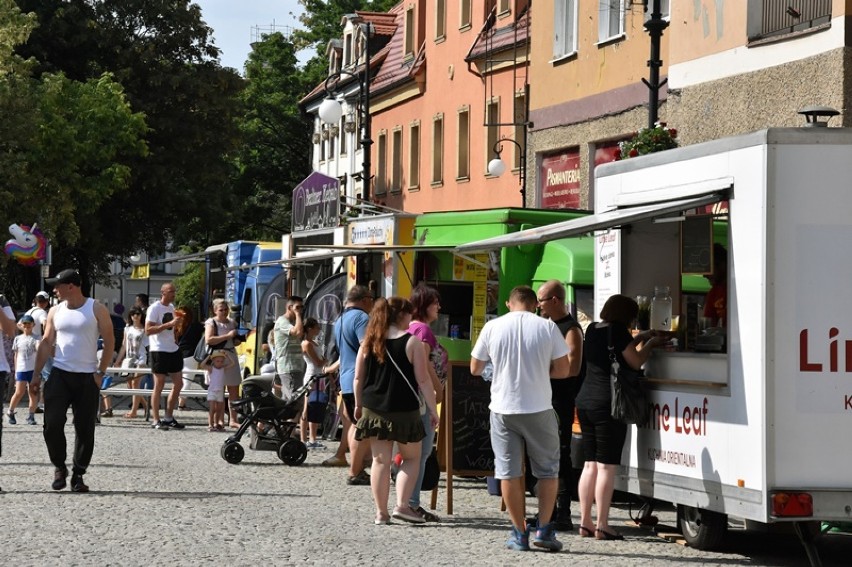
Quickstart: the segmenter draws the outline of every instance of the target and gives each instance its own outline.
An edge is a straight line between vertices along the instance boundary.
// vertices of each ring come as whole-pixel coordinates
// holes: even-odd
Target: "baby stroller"
[[[279,458],[288,466],[297,466],[304,462],[308,453],[307,448],[300,440],[292,437],[292,433],[298,424],[289,420],[297,416],[304,403],[303,396],[320,376],[313,376],[300,388],[296,390],[291,400],[284,400],[273,394],[273,385],[274,375],[268,374],[251,377],[242,382],[242,397],[232,404],[242,416],[241,424],[236,433],[226,439],[220,451],[222,458],[232,464],[238,464],[244,459],[245,451],[239,440],[249,430],[251,437],[251,448],[257,450],[275,450]]]

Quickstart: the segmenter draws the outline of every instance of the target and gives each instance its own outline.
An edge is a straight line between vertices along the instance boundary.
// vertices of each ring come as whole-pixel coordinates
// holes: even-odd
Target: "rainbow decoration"
[[[44,260],[46,256],[47,240],[41,230],[37,228],[37,223],[31,226],[13,224],[9,226],[9,231],[13,238],[8,240],[4,247],[6,253],[21,264],[27,266],[32,266],[37,264],[40,260]]]

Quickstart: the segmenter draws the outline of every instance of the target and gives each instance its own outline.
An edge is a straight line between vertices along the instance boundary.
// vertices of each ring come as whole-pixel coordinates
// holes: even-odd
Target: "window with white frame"
[[[408,172],[408,189],[414,190],[419,188],[420,174],[420,123],[416,121],[410,125],[409,134],[409,149]]]
[[[578,22],[577,13],[577,8],[578,0],[555,0],[553,58],[557,59],[577,52],[577,26]]]
[[[347,33],[344,38],[344,67],[348,66],[352,63],[353,59],[353,50],[352,35],[351,33]]]
[[[598,41],[603,42],[616,37],[623,35],[624,31],[624,26],[625,4],[630,0],[598,0]]]
[[[441,184],[443,181],[443,160],[444,138],[444,122],[442,114],[435,117],[433,121],[432,165],[431,184]]]
[[[499,0],[498,13],[501,14],[508,13],[510,9],[510,0]]]

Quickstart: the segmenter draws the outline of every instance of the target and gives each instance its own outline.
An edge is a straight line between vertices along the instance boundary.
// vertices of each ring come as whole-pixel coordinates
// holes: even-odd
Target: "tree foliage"
[[[0,144],[0,200],[8,205],[0,210],[0,225],[37,222],[50,241],[77,249],[84,240],[83,235],[97,225],[97,214],[104,203],[128,190],[133,160],[145,155],[146,147],[143,138],[146,128],[143,116],[132,111],[121,86],[107,73],[82,82],[72,80],[60,72],[47,72],[34,77],[35,61],[25,61],[11,51],[17,44],[27,40],[27,33],[36,25],[33,17],[22,14],[12,0],[0,0]],[[19,284],[6,292],[25,294],[26,272],[13,263],[3,278]]]
[[[234,190],[244,199],[245,209],[244,227],[247,237],[263,240],[277,240],[290,229],[290,200],[292,189],[310,173],[310,160],[312,123],[301,113],[298,104],[299,96],[308,88],[304,74],[298,69],[295,46],[280,33],[272,33],[255,44],[246,65],[246,87],[241,96],[242,105],[245,110],[242,121],[243,140],[238,159],[239,171]]]
[[[222,68],[218,61],[218,49],[212,44],[211,30],[202,20],[200,8],[186,0],[18,0],[19,6],[36,14],[40,25],[18,53],[37,58],[40,74],[58,70],[81,82],[109,72],[120,83],[133,110],[144,114],[148,128],[145,137],[149,152],[130,161],[128,192],[115,192],[90,215],[75,250],[60,248],[53,253],[57,263],[72,261],[96,274],[104,274],[111,259],[124,258],[141,249],[151,252],[161,251],[174,243],[194,241],[201,244],[227,238],[218,219],[238,202],[228,187],[235,170],[231,159],[239,141],[237,97],[244,81],[232,70]]]

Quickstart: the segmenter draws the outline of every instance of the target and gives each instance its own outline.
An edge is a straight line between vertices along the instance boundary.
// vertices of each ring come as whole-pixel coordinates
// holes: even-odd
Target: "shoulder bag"
[[[611,325],[608,329],[608,347],[611,364],[610,370],[611,390],[612,395],[611,402],[611,416],[616,420],[629,424],[643,424],[647,422],[650,416],[650,408],[645,387],[642,381],[643,374],[641,370],[637,371],[626,364],[622,366],[618,363],[612,342]]]
[[[419,404],[419,411],[420,415],[425,415],[426,411],[426,405],[424,400],[422,396],[418,392],[414,390],[410,383],[387,349],[386,350],[386,354],[406,384],[418,400]]]
[[[206,330],[198,342],[193,355],[194,360],[200,363],[207,359],[214,349],[212,346],[208,346],[206,342]],[[213,321],[214,327],[214,336],[217,335],[217,324],[212,318],[207,321]]]

